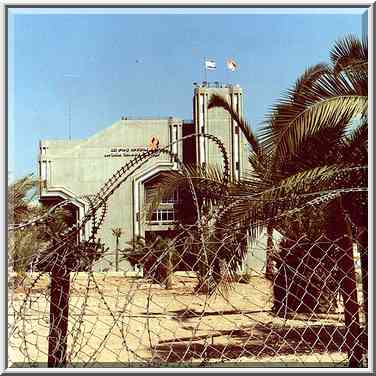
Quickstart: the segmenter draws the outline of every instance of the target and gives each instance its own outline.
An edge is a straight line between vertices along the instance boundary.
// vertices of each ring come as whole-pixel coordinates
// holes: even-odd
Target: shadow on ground
[[[203,317],[213,316],[236,315],[241,315],[263,313],[270,313],[271,311],[270,309],[264,310],[234,310],[212,311],[206,311],[204,312],[196,310],[190,309],[181,309],[183,310],[169,311],[171,315],[172,319],[180,322],[189,321],[187,320]],[[149,316],[151,317],[156,316],[165,316],[165,313],[155,312],[143,312],[143,315]]]
[[[235,330],[216,330],[214,334],[177,338],[173,340],[160,341],[153,349],[153,361],[174,362],[183,362],[195,360],[208,361],[214,359],[225,361],[235,361],[241,357],[247,357],[259,360],[266,356],[276,357],[286,355],[312,355],[322,353],[347,352],[347,347],[345,343],[345,328],[334,325],[317,325],[299,328],[288,326],[280,326],[273,324],[259,324]],[[364,333],[361,341],[366,350],[367,339]]]

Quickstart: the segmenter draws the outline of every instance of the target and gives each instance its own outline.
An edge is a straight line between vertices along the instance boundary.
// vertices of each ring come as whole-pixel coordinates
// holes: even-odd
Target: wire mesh
[[[243,198],[231,200],[227,194],[229,179],[229,161],[223,143],[213,135],[199,134],[215,144],[223,157],[223,181],[211,189],[217,192],[219,205],[211,211],[198,196],[189,173],[182,162],[167,147],[155,150],[148,150],[129,161],[112,175],[96,195],[84,197],[90,209],[81,220],[68,228],[48,225],[50,212],[10,227],[9,280],[8,334],[9,342],[9,365],[15,367],[210,367],[214,366],[235,367],[266,366],[367,367],[368,276],[367,227],[348,223],[350,218],[333,218],[333,210],[326,220],[332,230],[313,237],[313,232],[301,233],[295,237],[268,230],[275,223],[314,215],[315,208],[340,201],[342,195],[349,192],[342,188],[300,197],[286,197],[294,203],[262,222],[264,232],[255,237],[249,224],[259,228],[261,223],[232,221]],[[130,249],[110,250],[95,237],[107,214],[107,203],[121,184],[147,161],[162,152],[169,154],[178,163],[193,202],[194,222],[188,225],[181,223],[161,236],[134,240]],[[23,242],[38,244],[38,231],[32,230],[39,224],[51,233],[45,248],[26,247],[32,254],[19,252]],[[86,241],[78,242],[79,234],[91,221],[91,233]],[[257,200],[256,193],[246,200]],[[340,224],[346,232],[335,230]],[[129,263],[136,271],[130,272]]]
[[[199,237],[193,227],[186,226],[159,245],[155,239],[120,253],[120,270],[114,273],[114,252],[99,246],[90,251],[100,253],[99,258],[92,257],[86,264],[69,262],[72,253],[68,247],[49,258],[54,260],[53,267],[47,273],[39,260],[34,269],[23,274],[10,273],[8,322],[9,338],[9,363],[11,367],[28,367],[47,366],[54,355],[54,366],[75,367],[253,367],[287,366],[346,367],[355,355],[360,366],[367,366],[367,317],[368,301],[367,278],[367,248],[361,245],[367,230],[357,234],[352,241],[350,270],[344,270],[341,261],[347,253],[339,247],[340,243],[323,235],[311,242],[305,235],[296,240],[273,236],[268,244],[266,232],[255,242],[249,245],[247,232],[235,240],[206,233]],[[224,254],[237,255],[233,248],[243,246],[248,250],[242,267],[234,271],[231,259],[225,258]],[[344,288],[351,285],[351,264],[355,278],[354,291],[344,295]],[[124,259],[135,266],[135,273],[122,268]],[[41,252],[40,259],[47,256]]]

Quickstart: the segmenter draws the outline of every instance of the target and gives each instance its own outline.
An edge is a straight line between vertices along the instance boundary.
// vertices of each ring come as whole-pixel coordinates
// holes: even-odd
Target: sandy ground
[[[346,366],[346,353],[338,351],[343,341],[341,314],[317,317],[297,317],[293,319],[276,318],[270,311],[272,289],[269,281],[259,277],[252,277],[248,284],[234,283],[226,294],[209,297],[192,292],[198,280],[192,276],[174,275],[173,288],[169,290],[140,278],[134,278],[96,273],[89,279],[87,273],[77,273],[72,277],[69,313],[68,366],[91,367],[170,366],[245,366],[301,366],[321,367]],[[19,288],[9,294],[9,366],[31,366],[41,362],[45,366],[47,359],[49,318],[48,276],[44,276],[30,289]]]

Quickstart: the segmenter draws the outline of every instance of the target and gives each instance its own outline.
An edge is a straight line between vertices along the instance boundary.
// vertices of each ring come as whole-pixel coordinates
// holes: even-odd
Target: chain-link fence
[[[31,272],[22,274],[10,273],[8,322],[9,334],[9,367],[59,366],[70,367],[256,367],[295,366],[328,367],[367,366],[367,317],[368,297],[367,230],[358,231],[351,236],[334,239],[324,234],[313,240],[304,234],[296,239],[264,233],[259,236],[258,241],[249,242],[249,235],[219,236],[222,231],[200,232],[193,226],[188,226],[170,234],[163,241],[158,237],[134,244],[128,249],[119,251],[117,256],[134,266],[134,272],[124,271],[113,272],[114,268],[112,261],[108,261],[108,272],[98,272],[97,265],[105,260],[115,260],[110,251],[99,246],[87,245],[73,251],[68,247],[52,253],[41,252]],[[234,267],[233,258],[241,257],[242,267]]]

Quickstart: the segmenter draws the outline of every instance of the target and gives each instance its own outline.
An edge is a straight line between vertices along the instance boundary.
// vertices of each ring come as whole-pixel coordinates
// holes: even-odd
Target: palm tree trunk
[[[345,337],[345,347],[348,351],[349,367],[360,367],[362,362],[362,358],[364,351],[361,345],[361,330],[359,318],[359,306],[357,296],[356,278],[353,253],[353,244],[350,225],[347,223],[341,201],[339,200],[330,207],[329,214],[328,232],[329,238],[337,248],[338,252],[338,261],[340,289],[343,300],[346,332]]]
[[[266,266],[265,277],[269,280],[273,281],[273,252],[274,248],[273,241],[273,229],[274,231],[272,224],[268,224],[267,229],[267,241],[266,262]]]
[[[119,236],[116,236],[116,242],[115,259],[115,269],[117,273],[119,270]]]

